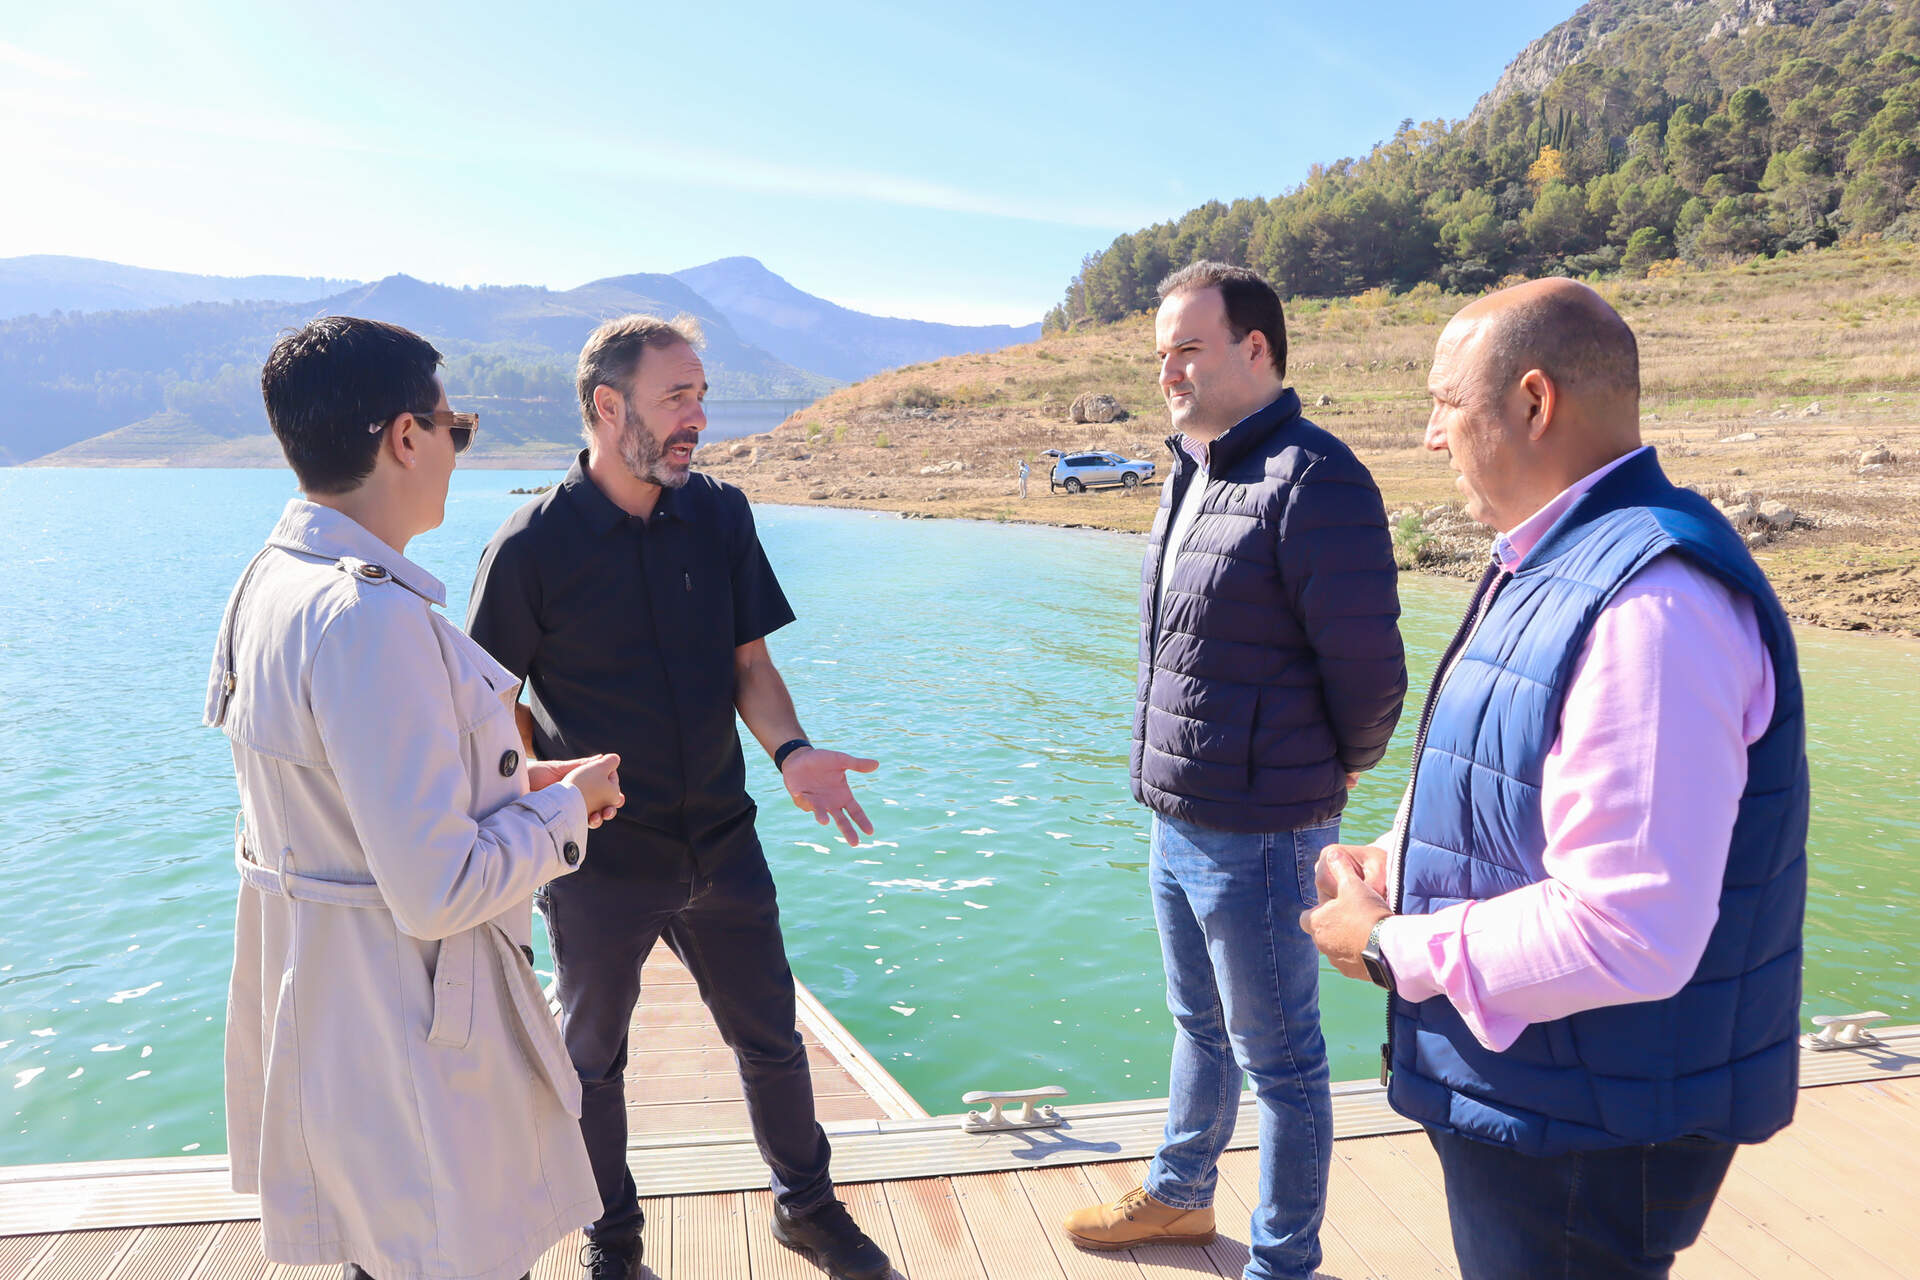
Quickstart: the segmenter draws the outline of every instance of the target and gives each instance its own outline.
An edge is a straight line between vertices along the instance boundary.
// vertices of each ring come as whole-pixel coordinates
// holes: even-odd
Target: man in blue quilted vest
[[[1796,1095],[1809,790],[1798,660],[1786,616],[1740,537],[1703,497],[1672,485],[1638,434],[1638,348],[1629,326],[1595,291],[1569,280],[1536,280],[1465,307],[1442,333],[1431,373],[1427,447],[1449,454],[1470,514],[1497,531],[1492,562],[1437,670],[1415,742],[1412,780],[1393,831],[1371,846],[1332,846],[1319,862],[1320,905],[1301,921],[1340,972],[1370,979],[1391,993],[1382,1068],[1393,1107],[1426,1127],[1444,1173],[1455,1246],[1464,1277],[1661,1277],[1698,1234],[1739,1143],[1761,1141],[1791,1121]]]
[[[1245,1076],[1252,1079],[1259,1118],[1260,1196],[1251,1216],[1246,1280],[1308,1277],[1317,1269],[1332,1142],[1329,1070],[1317,1012],[1318,956],[1294,923],[1312,899],[1319,850],[1336,841],[1349,787],[1382,757],[1401,711],[1406,683],[1393,557],[1381,499],[1369,473],[1341,440],[1303,417],[1298,393],[1285,385],[1286,338],[1280,298],[1248,269],[1201,261],[1164,280],[1155,332],[1176,462],[1148,543],[1142,579],[1138,693],[1132,759],[1134,795],[1152,811],[1149,878],[1175,1028],[1165,1137],[1141,1187],[1116,1201],[1070,1214],[1064,1229],[1083,1248],[1122,1249],[1145,1243],[1201,1244],[1213,1239],[1217,1163],[1234,1131]]]

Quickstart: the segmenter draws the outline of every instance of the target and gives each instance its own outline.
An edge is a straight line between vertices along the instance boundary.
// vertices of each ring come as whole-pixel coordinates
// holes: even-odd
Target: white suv
[[[1089,488],[1104,485],[1117,485],[1130,491],[1155,474],[1155,464],[1151,461],[1127,459],[1116,453],[1105,451],[1086,451],[1061,454],[1050,450],[1056,461],[1049,474],[1050,490],[1062,488],[1071,493],[1078,494]]]

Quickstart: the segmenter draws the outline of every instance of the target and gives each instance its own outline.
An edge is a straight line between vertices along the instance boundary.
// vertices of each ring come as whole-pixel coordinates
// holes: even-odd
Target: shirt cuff
[[[547,831],[558,866],[556,876],[570,873],[583,865],[588,841],[587,813],[583,794],[572,784],[563,780],[521,797],[518,803],[532,812]]]
[[[1377,935],[1381,954],[1392,974],[1396,994],[1408,1001],[1417,1003],[1445,993],[1434,958],[1437,950],[1432,944],[1435,933],[1457,929],[1457,922],[1448,929],[1442,913],[1437,915],[1392,915],[1382,922]]]
[[[1396,994],[1413,1003],[1441,996],[1448,999],[1472,1035],[1484,1048],[1497,1053],[1509,1048],[1529,1024],[1528,1019],[1486,1008],[1470,967],[1466,950],[1467,914],[1478,904],[1469,900],[1427,915],[1398,915],[1388,918],[1378,934],[1381,952],[1393,974]]]

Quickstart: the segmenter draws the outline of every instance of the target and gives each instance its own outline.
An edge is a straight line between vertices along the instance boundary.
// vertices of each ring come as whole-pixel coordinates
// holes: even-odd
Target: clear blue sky
[[[0,256],[54,252],[184,271],[377,277],[399,271],[443,283],[537,283],[560,288],[631,271],[671,271],[727,255],[750,254],[804,289],[868,311],[971,323],[1031,321],[1053,304],[1085,253],[1210,198],[1277,194],[1302,180],[1310,164],[1362,153],[1405,118],[1461,117],[1521,47],[1572,12],[1575,0],[1153,6],[1131,3],[747,3],[534,5],[375,0],[37,4],[0,0]]]

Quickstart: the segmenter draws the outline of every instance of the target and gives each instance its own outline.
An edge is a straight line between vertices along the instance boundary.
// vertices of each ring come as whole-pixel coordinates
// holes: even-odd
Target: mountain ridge
[[[1476,102],[1466,121],[1472,126],[1516,93],[1542,94],[1560,74],[1581,60],[1600,56],[1613,33],[1636,19],[1692,10],[1691,26],[1705,26],[1704,40],[1746,35],[1751,29],[1774,25],[1807,26],[1817,14],[1821,4],[1804,0],[1643,0],[1593,0],[1524,48],[1502,72],[1494,86]]]
[[[861,313],[804,292],[751,257],[736,255],[677,272],[673,275],[728,313],[743,334],[796,364],[847,381],[855,381],[882,370],[964,352],[1009,346],[1035,339],[1040,325],[963,326]]]
[[[0,460],[24,463],[136,425],[142,429],[108,443],[127,461],[124,445],[150,437],[153,423],[190,458],[209,441],[267,434],[258,388],[259,367],[279,334],[321,314],[354,314],[404,325],[429,337],[447,358],[443,376],[451,395],[485,399],[489,420],[481,441],[492,450],[572,439],[577,430],[571,369],[587,333],[605,319],[635,311],[664,316],[692,313],[703,329],[710,382],[721,397],[810,399],[837,384],[834,380],[795,367],[741,338],[721,312],[670,277],[639,274],[611,278],[558,292],[533,285],[458,289],[397,274],[331,296],[299,303],[202,303],[141,311],[93,312],[0,321]]]
[[[731,313],[675,274],[636,272],[600,278],[563,291],[533,285],[445,286],[398,273],[303,300],[185,301],[158,308],[89,310],[69,305],[41,314],[0,319],[0,466],[53,457],[58,462],[258,464],[265,431],[257,384],[259,366],[277,334],[322,313],[357,314],[404,325],[432,339],[448,359],[443,375],[451,395],[474,401],[489,417],[477,457],[571,446],[578,432],[572,375],[579,348],[590,330],[605,319],[632,312],[694,318],[701,327],[713,397],[736,400],[809,401],[845,380],[791,358],[815,351],[835,352],[835,367],[874,372],[898,363],[1003,345],[1025,332],[1009,326],[952,326],[868,316],[798,291],[754,259],[721,259],[718,264],[750,262],[757,277],[741,297],[783,299],[789,322],[750,314],[747,335]],[[60,259],[78,274],[112,279],[120,264]],[[184,290],[195,279],[227,289],[234,280],[297,280],[293,277],[183,277],[170,285]],[[46,260],[0,259],[0,283],[9,264]]]
[[[334,294],[361,283],[353,280],[277,275],[222,276],[160,270],[67,255],[39,254],[0,259],[0,321],[48,313],[55,310],[88,312],[140,310],[205,302],[283,301],[302,302]]]

